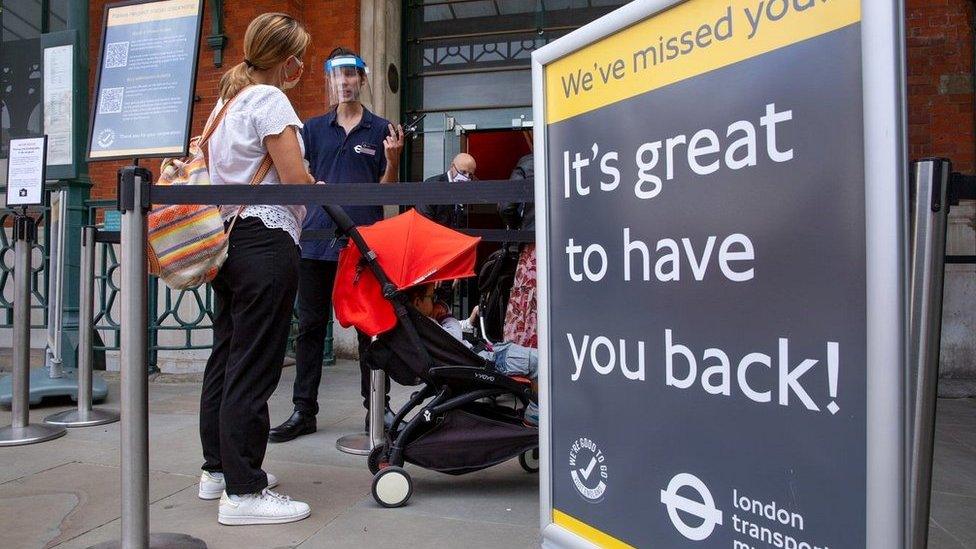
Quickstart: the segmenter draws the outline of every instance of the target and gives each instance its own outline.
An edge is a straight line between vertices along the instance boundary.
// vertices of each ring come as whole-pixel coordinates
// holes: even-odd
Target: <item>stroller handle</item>
[[[347,214],[341,206],[328,204],[323,206],[326,212],[333,220],[337,226],[339,234],[348,236],[359,250],[363,259],[380,283],[384,297],[391,298],[396,294],[397,288],[390,280],[377,261],[375,252],[371,250],[359,232],[356,225]]]
[[[326,212],[333,220],[342,234],[348,235],[355,226],[355,224],[341,206],[329,204],[323,206]]]

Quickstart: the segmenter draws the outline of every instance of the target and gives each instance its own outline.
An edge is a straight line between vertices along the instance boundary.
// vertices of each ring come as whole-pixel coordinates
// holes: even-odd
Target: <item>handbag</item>
[[[244,207],[239,208],[226,229],[217,205],[161,205],[152,209],[147,216],[147,250],[150,274],[157,276],[169,287],[176,290],[188,289],[212,281],[228,256],[229,236]],[[202,134],[190,140],[189,155],[183,158],[165,158],[161,164],[158,185],[211,185],[205,148],[210,138],[223,119],[234,99],[232,97],[208,122]],[[260,183],[273,166],[270,154],[266,154],[257,171],[250,180],[251,185]]]

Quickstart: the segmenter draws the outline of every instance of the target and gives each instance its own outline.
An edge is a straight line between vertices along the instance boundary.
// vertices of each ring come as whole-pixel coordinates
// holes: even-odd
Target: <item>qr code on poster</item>
[[[127,65],[127,61],[129,48],[129,42],[118,42],[114,43],[106,44],[105,57],[105,67],[107,69],[124,67]]]
[[[107,88],[102,90],[99,100],[99,114],[110,114],[122,112],[123,99],[125,87],[118,87],[116,88]]]

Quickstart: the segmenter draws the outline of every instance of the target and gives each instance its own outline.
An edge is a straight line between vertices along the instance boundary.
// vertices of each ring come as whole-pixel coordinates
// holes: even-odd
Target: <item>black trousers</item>
[[[200,411],[200,433],[205,463],[203,470],[224,473],[227,493],[236,495],[260,492],[267,484],[267,477],[262,468],[270,428],[267,402],[280,378],[298,280],[298,249],[291,237],[283,230],[266,228],[258,218],[241,218],[231,233],[229,255],[212,284],[215,297],[214,338],[213,349],[204,374]]]
[[[296,341],[296,377],[293,390],[293,401],[295,409],[308,414],[316,415],[319,410],[317,398],[321,379],[324,345],[331,308],[332,292],[337,269],[337,262],[302,258],[300,262],[299,286],[297,308],[299,323]]]
[[[293,401],[295,409],[313,415],[318,413],[318,392],[322,374],[322,362],[325,338],[332,305],[331,300],[338,262],[303,258],[300,261],[300,273],[297,306],[299,326],[296,341],[296,377],[293,390]],[[370,375],[363,358],[370,339],[362,333],[358,333],[358,340],[361,374],[361,390],[365,406],[368,410],[368,399]],[[386,391],[388,396],[389,388],[389,381],[387,377]]]

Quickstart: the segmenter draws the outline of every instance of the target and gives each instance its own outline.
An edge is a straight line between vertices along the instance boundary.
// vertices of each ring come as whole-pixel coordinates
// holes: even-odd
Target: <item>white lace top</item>
[[[254,85],[240,93],[225,115],[224,120],[211,136],[208,147],[208,167],[212,184],[249,184],[267,152],[264,142],[265,136],[281,134],[289,125],[301,130],[302,124],[285,94],[278,88],[267,85]],[[246,207],[240,216],[259,218],[266,227],[285,230],[298,243],[306,211],[303,206],[254,205]],[[273,166],[260,184],[265,185],[282,183],[276,170]],[[220,210],[225,221],[231,218],[240,206],[223,205]],[[224,101],[219,99],[211,117],[223,106]],[[304,158],[304,144],[299,137],[298,141]]]

